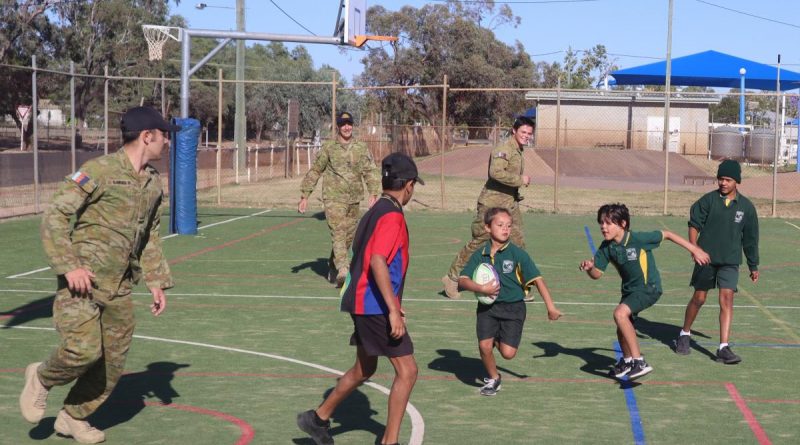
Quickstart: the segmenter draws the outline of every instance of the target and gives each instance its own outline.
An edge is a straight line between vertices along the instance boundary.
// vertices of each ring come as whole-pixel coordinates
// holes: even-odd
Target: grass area
[[[599,239],[592,215],[554,215],[544,212],[526,212],[524,224],[528,247],[565,317],[550,323],[540,301],[530,304],[520,352],[512,361],[500,361],[504,389],[493,399],[477,395],[478,380],[484,376],[474,332],[474,300],[468,295],[455,302],[441,297],[439,279],[468,235],[472,212],[430,212],[418,203],[407,212],[411,239],[411,258],[404,305],[421,375],[410,400],[424,423],[425,444],[633,443],[629,397],[635,400],[644,438],[648,443],[759,443],[758,426],[773,444],[800,443],[800,387],[795,382],[800,359],[800,299],[797,294],[798,220],[763,219],[761,234],[761,281],[753,285],[742,273],[733,328],[733,349],[745,359],[739,366],[722,366],[710,358],[718,340],[717,306],[711,297],[695,324],[697,345],[688,357],[676,356],[668,347],[679,328],[690,292],[687,285],[692,267],[687,252],[668,242],[655,252],[666,290],[657,305],[643,312],[638,327],[642,349],[655,371],[631,389],[605,377],[615,358],[612,310],[619,297],[619,280],[611,270],[603,280],[591,281],[576,269],[579,261],[589,255],[583,228],[587,224]],[[167,312],[157,319],[148,314],[149,295],[140,285],[134,298],[138,325],[124,380],[92,420],[107,431],[108,443],[205,444],[248,443],[246,433],[252,431],[252,443],[311,444],[294,426],[295,413],[316,406],[335,383],[334,370],[344,371],[352,364],[354,351],[347,343],[352,327],[348,316],[338,311],[338,292],[324,280],[329,244],[327,225],[319,214],[299,215],[290,210],[273,210],[206,207],[199,211],[200,226],[218,223],[194,236],[174,237],[163,241],[178,285],[169,292]],[[53,419],[67,388],[54,388],[45,420],[37,427],[26,424],[18,413],[17,397],[22,385],[22,370],[30,362],[44,359],[58,341],[49,316],[55,282],[49,270],[8,278],[45,267],[36,218],[22,218],[0,224],[0,322],[14,329],[0,329],[0,346],[5,363],[0,371],[0,444],[66,443],[52,432]],[[364,385],[335,412],[332,431],[337,444],[372,444],[384,428],[387,398],[377,387]],[[685,231],[684,217],[636,216],[632,221],[635,229]],[[383,359],[372,383],[387,388],[391,385],[391,367]],[[423,426],[406,415],[401,434],[404,443]],[[285,208],[295,204],[297,186],[286,180]],[[436,193],[425,191],[419,201],[436,200]]]

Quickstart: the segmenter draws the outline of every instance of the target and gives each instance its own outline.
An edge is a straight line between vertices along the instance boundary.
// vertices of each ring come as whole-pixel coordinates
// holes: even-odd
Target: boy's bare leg
[[[509,345],[498,341],[497,346],[498,351],[504,359],[509,360],[515,357],[518,350],[519,349]]]
[[[334,389],[316,410],[317,415],[323,420],[328,420],[332,415],[337,406],[365,381],[374,374],[377,367],[377,356],[368,356],[361,346],[357,346],[357,355],[355,364],[339,379]]]
[[[384,444],[391,444],[398,443],[400,427],[410,395],[417,378],[418,370],[413,354],[403,356],[389,358],[395,370],[395,375],[389,396],[388,407],[388,413],[386,427],[381,443]]]
[[[479,340],[479,350],[482,362],[490,378],[497,379],[499,375],[497,370],[495,358],[493,354],[494,343],[495,341],[494,338]]]
[[[719,315],[720,331],[720,343],[728,343],[733,314],[733,305],[734,293],[733,289],[719,289],[719,301],[720,311]]]
[[[621,331],[618,327],[616,331],[618,339],[618,344],[619,342],[622,352],[622,357],[632,357],[630,348],[627,343]]]
[[[632,357],[636,358],[641,357],[638,341],[633,325],[630,318],[632,314],[630,308],[624,304],[619,304],[613,312],[615,322],[622,337],[621,345],[626,344]]]
[[[686,307],[683,327],[683,331],[690,332],[692,326],[701,308],[704,304],[706,300],[707,294],[707,290],[695,290],[693,295]]]

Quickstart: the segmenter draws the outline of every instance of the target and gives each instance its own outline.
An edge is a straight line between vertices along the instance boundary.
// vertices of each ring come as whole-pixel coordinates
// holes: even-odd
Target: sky
[[[534,61],[561,62],[567,49],[587,50],[598,44],[604,44],[613,63],[622,69],[666,59],[669,0],[518,0],[514,1],[496,1],[496,5],[508,4],[516,15],[521,17],[521,24],[517,28],[507,25],[495,30],[498,39],[511,45],[521,42]],[[776,64],[780,53],[782,69],[800,72],[800,0],[674,0],[672,39],[672,58],[713,50],[763,63]],[[333,32],[340,0],[245,0],[246,31],[276,34],[331,36]],[[187,19],[189,29],[236,30],[235,0],[182,0],[179,5],[170,4],[172,14],[179,14]],[[342,53],[335,45],[305,44],[317,68],[325,63],[339,70],[348,84],[363,71],[363,50],[351,49]],[[418,8],[428,4],[440,4],[442,1],[402,0],[367,0],[367,6],[381,5],[388,10],[397,10],[406,4]],[[195,7],[201,1],[209,6],[202,10]]]

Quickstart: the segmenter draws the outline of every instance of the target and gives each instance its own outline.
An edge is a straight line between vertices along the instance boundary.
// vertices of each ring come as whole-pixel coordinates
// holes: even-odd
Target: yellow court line
[[[746,289],[740,288],[738,292],[745,296],[766,315],[766,317],[777,325],[793,339],[798,342],[800,342],[800,336],[784,321],[778,318],[756,298],[749,292]]]

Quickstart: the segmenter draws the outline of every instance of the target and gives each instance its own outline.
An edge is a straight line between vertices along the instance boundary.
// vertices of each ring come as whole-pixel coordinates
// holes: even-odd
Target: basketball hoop
[[[182,28],[156,25],[142,25],[144,36],[148,44],[149,60],[162,60],[162,49],[167,40],[171,38],[176,41],[180,42],[182,38]]]

